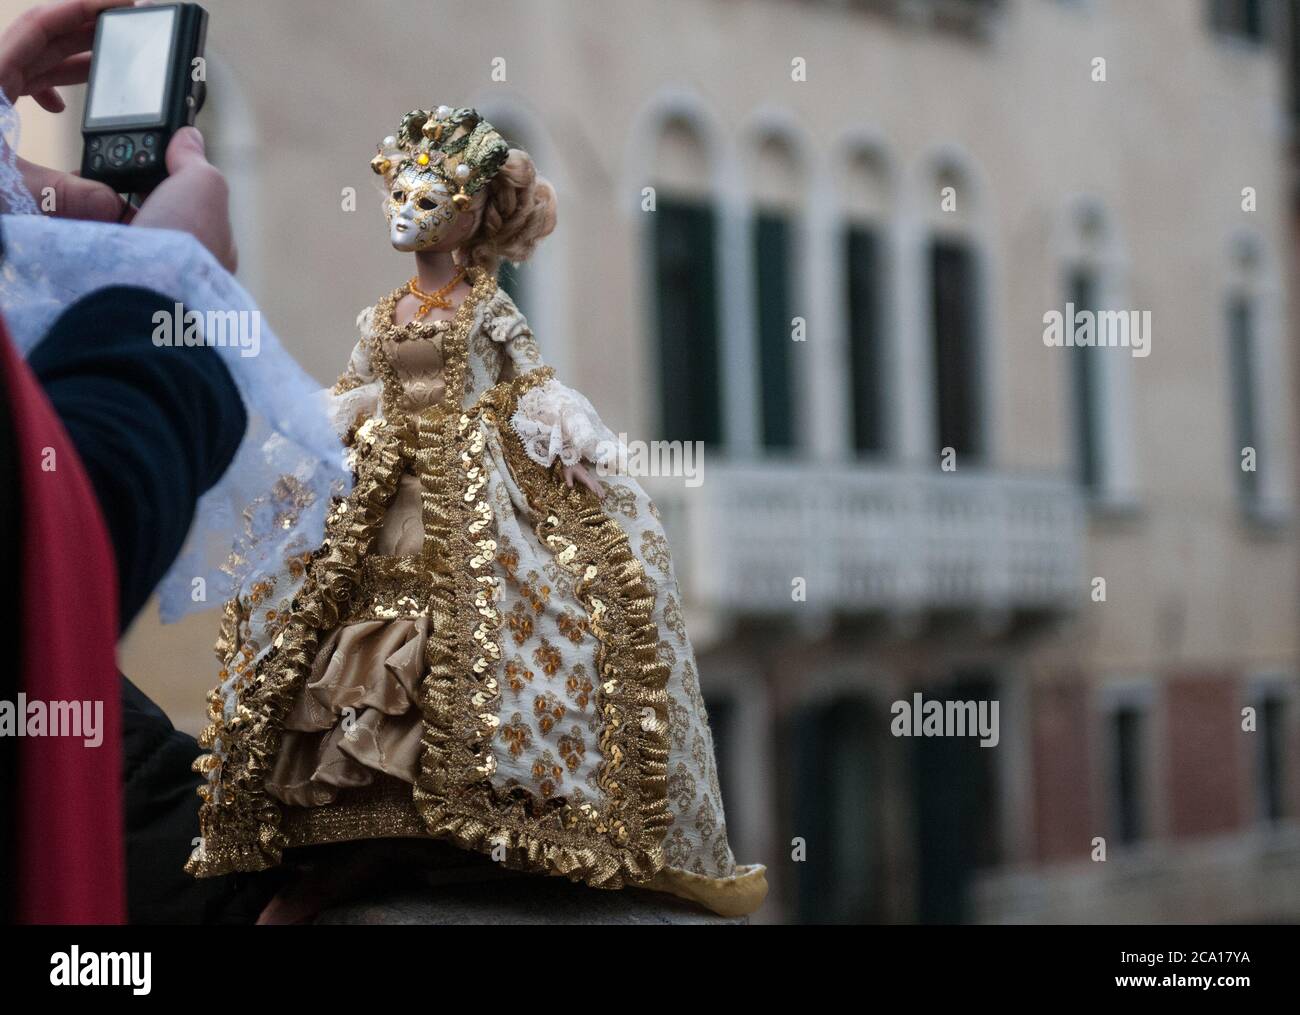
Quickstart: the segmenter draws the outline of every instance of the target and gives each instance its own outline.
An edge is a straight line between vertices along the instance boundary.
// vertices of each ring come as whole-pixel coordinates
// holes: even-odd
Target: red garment
[[[113,553],[92,487],[67,434],[26,363],[17,354],[1,321],[0,354],[11,407],[22,517],[22,573],[19,600],[23,635],[20,687],[29,702],[103,702],[100,745],[88,747],[81,736],[29,736],[18,741],[15,897],[15,920],[25,923],[123,923],[126,918],[121,746],[120,686],[116,663],[117,583]]]

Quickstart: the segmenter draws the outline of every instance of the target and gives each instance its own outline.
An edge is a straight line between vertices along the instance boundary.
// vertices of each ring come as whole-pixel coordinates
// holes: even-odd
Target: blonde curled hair
[[[556,194],[550,182],[538,175],[532,157],[522,149],[511,148],[504,163],[484,190],[486,195],[479,227],[458,253],[460,262],[494,270],[502,260],[519,263],[529,259],[540,241],[554,230],[556,223]]]

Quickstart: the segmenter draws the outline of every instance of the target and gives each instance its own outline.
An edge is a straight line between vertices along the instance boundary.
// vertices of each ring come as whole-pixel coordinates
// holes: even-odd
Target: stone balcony
[[[1106,862],[1080,861],[1003,868],[978,874],[972,889],[973,918],[980,923],[1032,924],[1294,923],[1300,916],[1300,827],[1293,822],[1193,840],[1159,840],[1114,851]]]
[[[1082,572],[1085,511],[1078,485],[1059,478],[1029,478],[991,472],[946,472],[877,465],[712,461],[706,462],[700,486],[686,487],[681,479],[655,478],[642,481],[659,507],[671,541],[684,598],[692,609],[720,616],[792,614],[811,606],[810,613],[907,615],[936,611],[971,611],[977,614],[1060,613],[1083,601],[1087,591]],[[806,581],[806,605],[794,598],[794,580]]]

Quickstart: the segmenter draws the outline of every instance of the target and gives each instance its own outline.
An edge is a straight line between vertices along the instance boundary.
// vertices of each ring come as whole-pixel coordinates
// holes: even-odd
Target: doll
[[[359,314],[359,337],[344,374],[326,397],[354,482],[351,491],[330,501],[321,545],[280,547],[277,558],[246,577],[225,611],[217,655],[224,664],[203,735],[202,837],[186,869],[199,876],[275,867],[287,849],[359,840],[427,837],[490,856],[507,868],[570,878],[598,888],[641,886],[694,900],[726,916],[751,913],[766,894],[764,868],[736,866],[727,837],[712,744],[668,546],[654,506],[630,476],[592,474],[618,460],[619,445],[587,399],[554,378],[525,319],[496,281],[500,261],[523,262],[555,225],[555,195],[525,152],[513,148],[472,108],[409,112],[370,163],[382,182],[391,245],[416,257],[416,276]],[[288,475],[250,513],[290,529],[310,499]],[[257,547],[236,545],[235,562],[256,557]]]

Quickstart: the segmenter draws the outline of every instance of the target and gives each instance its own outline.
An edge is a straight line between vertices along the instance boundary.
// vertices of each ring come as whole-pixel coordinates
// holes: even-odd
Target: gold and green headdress
[[[403,117],[397,134],[384,138],[371,162],[371,169],[389,182],[405,168],[410,167],[439,175],[453,193],[453,202],[458,209],[467,208],[473,195],[492,179],[506,159],[509,147],[500,133],[473,108],[440,106],[435,110],[412,110]]]

